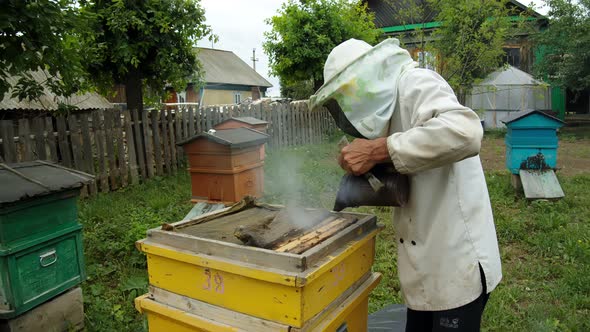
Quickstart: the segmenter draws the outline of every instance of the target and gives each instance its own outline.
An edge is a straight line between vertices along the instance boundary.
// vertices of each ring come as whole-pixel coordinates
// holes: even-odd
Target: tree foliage
[[[84,28],[84,22],[78,14],[75,5],[75,1],[67,0],[52,1],[48,0],[3,0],[0,12],[0,97],[12,90],[12,96],[21,99],[37,99],[43,92],[43,85],[59,96],[68,96],[85,87],[87,82],[81,54],[81,47],[77,32]],[[46,73],[47,78],[45,82],[37,82],[32,77],[30,72],[42,70]],[[11,83],[10,77],[17,80],[15,84]]]
[[[200,38],[212,36],[210,28],[205,24],[204,11],[197,0],[96,0],[82,2],[82,12],[93,18],[91,32],[84,35],[84,39],[89,48],[95,48],[95,52],[91,53],[88,60],[89,66],[88,70],[101,87],[110,88],[115,83],[125,84],[128,107],[132,109],[143,109],[143,89],[147,88],[157,92],[163,92],[166,84],[170,84],[175,87],[184,89],[188,78],[194,75],[199,75],[200,71],[195,51],[193,47]]]
[[[549,21],[549,27],[535,37],[535,41],[546,53],[535,66],[535,70],[539,75],[548,77],[552,84],[576,91],[590,88],[590,0],[573,1],[569,0],[546,0],[545,2],[550,8],[548,13]]]
[[[514,27],[509,17],[512,14],[507,6],[507,0],[431,0],[431,4],[439,10],[436,20],[441,22],[441,26],[433,34],[432,48],[441,62],[437,67],[440,73],[458,93],[460,100],[468,92],[476,80],[484,77],[501,66],[504,61],[503,45]]]
[[[313,88],[317,90],[323,82],[323,67],[329,53],[337,45],[351,38],[361,39],[371,44],[375,43],[380,33],[375,27],[373,21],[373,15],[366,10],[366,6],[357,1],[353,2],[345,0],[312,0],[298,1],[290,0],[283,5],[276,15],[266,21],[273,29],[265,34],[264,51],[269,57],[271,74],[278,76],[283,82],[292,83],[309,80],[313,81]]]

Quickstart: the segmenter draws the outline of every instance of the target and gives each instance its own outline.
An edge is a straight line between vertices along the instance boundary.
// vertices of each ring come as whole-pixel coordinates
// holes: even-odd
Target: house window
[[[182,91],[184,92],[177,92],[177,102],[180,103],[185,103],[186,101],[186,92]]]
[[[520,48],[506,48],[502,49],[504,50],[506,57],[506,63],[507,63],[512,66],[520,69]]]
[[[236,104],[240,104],[241,102],[241,92],[234,92],[234,103]]]

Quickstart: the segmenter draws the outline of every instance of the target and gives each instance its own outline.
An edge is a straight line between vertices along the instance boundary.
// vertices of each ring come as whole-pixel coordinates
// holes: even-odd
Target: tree
[[[435,20],[441,22],[441,27],[433,32],[432,47],[438,59],[443,62],[438,64],[439,73],[446,79],[456,92],[460,101],[464,102],[465,96],[477,79],[483,78],[503,64],[504,58],[503,44],[516,28],[509,17],[511,13],[507,5],[507,0],[430,0],[431,5],[435,6],[439,12]]]
[[[576,2],[568,0],[546,0],[545,2],[550,8],[548,14],[550,26],[535,37],[535,41],[539,47],[543,48],[546,53],[535,66],[536,73],[549,79],[552,84],[575,91],[579,91],[590,88],[590,46],[590,0],[580,0]]]
[[[276,15],[266,21],[272,28],[270,32],[265,33],[264,51],[269,57],[269,62],[272,74],[278,76],[282,81],[290,83],[309,80],[313,81],[313,87],[316,91],[323,83],[323,67],[329,53],[337,45],[351,38],[361,39],[371,44],[375,43],[381,32],[374,27],[373,16],[360,1],[353,2],[345,0],[303,0],[299,2],[290,0],[283,5]]]
[[[281,79],[280,80],[281,96],[283,97],[290,98],[296,100],[300,100],[307,99],[314,93],[313,82],[312,80],[308,80],[296,81],[292,82]]]
[[[114,83],[124,84],[128,109],[143,109],[144,88],[162,94],[167,83],[182,90],[191,76],[199,78],[200,69],[193,45],[201,38],[212,35],[209,26],[205,25],[204,11],[197,0],[97,0],[95,1],[83,1],[81,11],[93,17],[91,32],[84,35],[84,39],[89,48],[95,48],[95,52],[90,52],[88,60],[89,65],[88,70],[99,86],[106,90],[112,88]]]
[[[87,86],[86,73],[82,64],[81,47],[76,33],[85,26],[77,13],[75,1],[65,0],[54,1],[46,0],[10,0],[2,2],[2,9],[0,13],[0,97],[12,90],[12,96],[21,99],[36,99],[43,94],[43,85],[59,96],[68,96]],[[43,70],[47,74],[46,82],[36,82],[31,75],[31,71]],[[16,84],[10,84],[8,77],[17,78]]]

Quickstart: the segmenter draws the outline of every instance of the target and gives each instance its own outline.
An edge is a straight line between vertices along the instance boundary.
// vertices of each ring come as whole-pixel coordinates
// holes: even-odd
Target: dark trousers
[[[485,280],[485,276],[480,265],[480,271],[483,288],[483,292],[477,299],[472,302],[460,307],[448,310],[440,311],[418,311],[407,308],[407,315],[406,332],[441,332],[445,331],[450,332],[475,332],[480,331],[481,318],[490,294],[488,294]]]

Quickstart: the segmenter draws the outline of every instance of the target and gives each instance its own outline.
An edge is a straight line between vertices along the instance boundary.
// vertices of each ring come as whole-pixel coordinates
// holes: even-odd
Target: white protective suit
[[[490,201],[483,171],[478,154],[480,149],[483,130],[478,117],[472,110],[460,104],[448,83],[434,71],[417,68],[405,50],[399,48],[397,40],[389,39],[374,47],[351,39],[334,49],[327,61],[325,69],[326,84],[311,98],[311,107],[317,107],[331,98],[338,100],[347,118],[361,134],[368,138],[387,137],[388,150],[396,169],[401,173],[410,174],[410,197],[407,205],[394,211],[394,223],[398,244],[398,272],[404,298],[408,307],[415,310],[434,311],[453,309],[474,301],[483,291],[478,263],[485,273],[487,292],[491,292],[502,279],[500,257]],[[350,85],[374,70],[381,71],[385,68],[384,62],[401,64],[401,69],[386,69],[386,73],[375,76],[371,82],[361,84],[362,91],[351,89]],[[388,104],[384,100],[379,108],[362,101],[368,96],[393,96]],[[351,61],[334,61],[334,57],[340,58],[344,55],[350,57]]]

